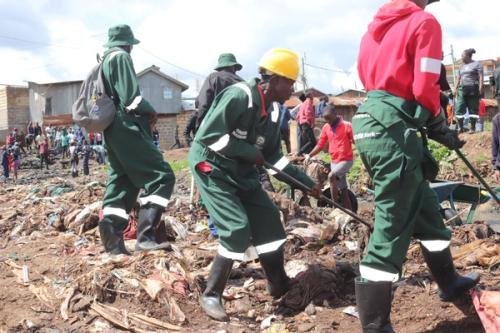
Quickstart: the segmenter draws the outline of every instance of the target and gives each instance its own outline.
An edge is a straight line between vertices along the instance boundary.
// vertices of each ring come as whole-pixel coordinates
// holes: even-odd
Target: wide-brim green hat
[[[108,29],[108,42],[102,46],[109,48],[120,46],[140,44],[139,40],[135,38],[131,29],[128,25],[123,24],[121,25],[114,26]]]
[[[237,71],[241,70],[242,69],[242,65],[238,63],[234,54],[230,53],[224,53],[219,56],[218,63],[214,70],[218,71],[222,69],[229,67],[236,66]]]

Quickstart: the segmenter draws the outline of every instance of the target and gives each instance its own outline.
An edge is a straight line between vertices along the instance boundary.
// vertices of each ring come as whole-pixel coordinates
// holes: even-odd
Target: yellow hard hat
[[[259,67],[264,69],[274,74],[296,81],[298,77],[299,71],[299,57],[296,53],[292,51],[287,49],[278,48],[276,49],[272,49],[264,54],[262,58],[259,63]]]

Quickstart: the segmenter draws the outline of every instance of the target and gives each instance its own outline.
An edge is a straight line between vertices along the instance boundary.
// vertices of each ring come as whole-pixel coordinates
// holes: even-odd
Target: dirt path
[[[111,258],[103,253],[95,226],[96,212],[81,213],[92,204],[102,199],[106,168],[92,165],[91,177],[72,179],[68,170],[56,165],[48,173],[30,169],[21,170],[22,181],[17,184],[8,184],[0,188],[0,333],[13,332],[172,332],[177,330],[184,332],[360,332],[359,319],[345,313],[346,308],[355,304],[352,276],[347,273],[358,261],[364,242],[363,230],[349,225],[334,230],[326,241],[317,239],[320,232],[334,220],[331,210],[311,210],[285,202],[281,204],[289,234],[286,255],[288,273],[292,276],[308,270],[307,265],[314,265],[332,279],[321,278],[307,288],[314,290],[324,286],[327,292],[312,299],[311,303],[298,311],[284,315],[279,315],[266,326],[266,321],[276,312],[282,313],[283,303],[271,299],[267,294],[264,276],[258,263],[236,264],[225,292],[226,308],[232,320],[228,323],[218,323],[207,318],[197,304],[218,242],[210,237],[206,224],[206,214],[199,208],[191,209],[188,202],[190,176],[185,170],[177,173],[176,196],[165,215],[168,236],[172,241],[175,251],[134,255],[128,258]],[[456,304],[440,302],[417,247],[411,247],[405,267],[404,277],[396,289],[391,318],[397,332],[421,333],[483,332],[480,322],[467,298]],[[500,238],[483,224],[454,228],[454,252],[473,242],[491,247],[500,246]],[[467,257],[459,260],[461,271],[479,271],[482,275],[481,288],[488,290],[499,289],[500,275],[499,264],[492,261],[479,263]],[[480,155],[489,153],[486,133],[468,137],[473,149],[467,149],[469,156],[489,178],[489,167],[483,163]],[[445,170],[443,175],[467,180],[467,173],[452,162],[452,167]],[[167,160],[184,161],[188,150],[180,149],[166,153]],[[372,207],[369,201],[363,204],[362,211],[369,219]],[[298,228],[310,230],[309,236],[296,232]],[[29,274],[23,278],[23,266],[27,267]],[[132,239],[126,246],[134,248]]]

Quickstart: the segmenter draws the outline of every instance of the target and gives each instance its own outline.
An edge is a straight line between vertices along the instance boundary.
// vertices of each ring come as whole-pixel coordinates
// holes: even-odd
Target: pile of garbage
[[[209,231],[207,214],[203,207],[188,203],[189,177],[185,175],[179,189],[182,196],[174,197],[163,216],[165,236],[172,244],[172,251],[142,253],[129,256],[109,256],[103,252],[97,228],[105,186],[103,176],[75,181],[56,176],[28,185],[14,185],[0,188],[0,249],[17,248],[19,252],[0,252],[0,268],[15,277],[18,285],[11,288],[23,288],[36,297],[37,303],[31,307],[36,313],[49,314],[56,327],[74,331],[111,332],[122,330],[137,332],[208,331],[216,331],[217,324],[206,319],[199,306],[199,298],[205,287],[206,279],[218,244]],[[288,239],[285,249],[287,274],[293,279],[291,289],[280,301],[275,301],[267,294],[265,277],[258,262],[236,263],[224,294],[225,308],[232,318],[231,327],[238,327],[237,332],[279,332],[312,330],[321,311],[339,308],[345,313],[340,316],[356,316],[353,279],[358,274],[357,265],[366,247],[370,233],[369,228],[336,209],[327,207],[301,206],[283,194],[273,193],[270,197],[279,208]],[[480,269],[483,273],[482,282],[490,291],[497,287],[500,258],[500,236],[487,224],[478,222],[474,224],[453,227],[453,255],[458,267],[465,270]],[[401,284],[418,285],[433,290],[421,256],[416,242],[411,246]],[[483,317],[490,318],[496,307],[489,301],[496,298],[479,294],[475,301],[484,311]],[[27,317],[14,331],[37,331],[41,326]],[[18,249],[34,244],[45,250],[41,253],[27,256]],[[36,264],[38,257],[51,254],[51,268]],[[125,243],[130,250],[136,246],[133,235]],[[367,221],[372,219],[370,210],[360,212]],[[137,214],[131,213],[130,224],[134,223]]]

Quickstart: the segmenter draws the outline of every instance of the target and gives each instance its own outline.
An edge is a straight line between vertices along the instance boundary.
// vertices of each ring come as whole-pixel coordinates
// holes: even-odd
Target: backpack
[[[110,126],[114,119],[117,110],[114,100],[106,94],[103,75],[103,71],[102,67],[105,60],[104,59],[92,69],[82,84],[80,90],[79,95],[72,107],[72,117],[74,122],[88,131],[93,132],[99,132],[103,131]]]

